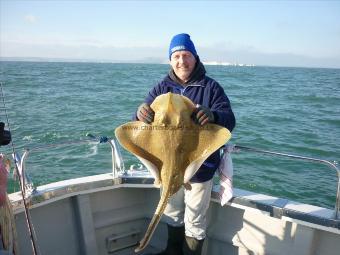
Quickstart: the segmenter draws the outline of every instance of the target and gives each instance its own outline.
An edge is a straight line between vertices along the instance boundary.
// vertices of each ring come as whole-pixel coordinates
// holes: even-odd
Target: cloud
[[[24,15],[24,20],[28,23],[32,23],[32,24],[37,22],[37,17],[33,15],[29,14],[25,16]]]

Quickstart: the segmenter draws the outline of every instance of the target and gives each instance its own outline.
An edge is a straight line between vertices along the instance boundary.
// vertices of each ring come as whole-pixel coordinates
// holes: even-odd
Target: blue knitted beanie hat
[[[176,35],[172,38],[169,49],[169,59],[171,59],[171,56],[174,52],[182,50],[186,50],[191,52],[195,58],[197,57],[197,53],[194,45],[190,38],[190,35],[189,35],[185,33],[181,33],[181,34]]]

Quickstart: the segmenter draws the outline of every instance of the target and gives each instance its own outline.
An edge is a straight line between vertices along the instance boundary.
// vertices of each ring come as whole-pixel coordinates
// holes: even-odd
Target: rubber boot
[[[166,250],[165,250],[162,252],[155,255],[182,255],[182,248],[184,241],[184,234],[185,230],[184,226],[179,227],[175,227],[168,225],[167,224],[168,232],[168,237]]]
[[[185,236],[185,241],[183,245],[183,255],[201,255],[203,245],[204,241],[204,239],[200,240],[196,239],[192,237]]]

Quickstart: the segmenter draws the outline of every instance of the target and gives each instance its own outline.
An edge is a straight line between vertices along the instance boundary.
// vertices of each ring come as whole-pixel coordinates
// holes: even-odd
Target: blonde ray
[[[231,138],[231,134],[226,128],[213,124],[207,124],[202,127],[194,123],[191,118],[195,106],[188,98],[171,92],[158,96],[150,106],[155,112],[154,122],[149,125],[139,121],[130,122],[116,128],[115,133],[118,140],[124,148],[145,162],[150,166],[150,170],[162,187],[162,193],[154,215],[144,236],[136,250],[136,252],[143,250],[149,242],[158,224],[170,197],[178,191],[183,184],[188,182],[206,159],[223,145]],[[155,174],[155,167],[159,171]]]

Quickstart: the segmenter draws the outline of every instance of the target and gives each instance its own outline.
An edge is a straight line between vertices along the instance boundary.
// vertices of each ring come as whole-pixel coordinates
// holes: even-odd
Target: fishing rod
[[[17,175],[19,180],[20,189],[24,205],[24,208],[26,223],[28,227],[33,255],[36,255],[41,253],[39,252],[38,254],[38,246],[36,237],[30,214],[28,207],[28,203],[26,199],[26,194],[24,181],[23,174],[24,176],[23,168],[21,172],[20,170],[19,172],[19,163],[16,156],[14,155],[17,155],[14,144],[11,134],[9,119],[6,106],[4,93],[3,90],[3,85],[1,81],[0,84],[0,96],[2,99],[2,103],[3,107],[1,107],[3,110],[4,115],[6,119],[6,123],[7,125],[8,131],[4,130],[1,141],[9,144],[10,142],[11,146],[15,165],[15,171]]]

